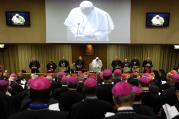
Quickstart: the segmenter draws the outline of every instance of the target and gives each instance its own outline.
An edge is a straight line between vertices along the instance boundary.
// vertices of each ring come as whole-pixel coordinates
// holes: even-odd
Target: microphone
[[[77,23],[77,28],[76,39],[75,38],[76,42],[78,40],[79,30],[80,23]]]

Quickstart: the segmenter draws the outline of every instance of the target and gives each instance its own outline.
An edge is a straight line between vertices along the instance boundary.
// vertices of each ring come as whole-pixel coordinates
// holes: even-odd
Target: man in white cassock
[[[70,32],[71,36],[69,40],[82,41],[107,41],[109,40],[108,35],[114,28],[114,25],[112,19],[108,13],[96,7],[94,7],[92,2],[88,1],[83,1],[82,3],[81,1],[80,7],[79,7],[72,9],[65,21],[64,24],[67,28],[67,32]]]
[[[12,20],[14,24],[18,24],[22,25],[26,22],[25,21],[24,17],[18,14],[16,14],[12,17],[11,21]]]
[[[100,61],[99,57],[96,57],[92,62],[91,64],[93,72],[99,73],[100,71],[101,73],[101,69],[103,65],[101,59]]]
[[[154,26],[162,26],[163,25],[165,21],[164,22],[164,18],[159,15],[155,15],[157,16],[153,17],[151,21]]]

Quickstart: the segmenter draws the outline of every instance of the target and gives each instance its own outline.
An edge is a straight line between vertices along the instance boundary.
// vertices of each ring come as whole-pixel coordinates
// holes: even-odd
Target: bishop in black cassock
[[[30,70],[31,68],[31,73],[39,73],[40,71],[39,72],[40,65],[39,61],[34,58],[32,58],[32,60],[29,65]]]
[[[47,71],[47,73],[54,73],[56,69],[57,65],[52,61],[51,61],[46,65]]]

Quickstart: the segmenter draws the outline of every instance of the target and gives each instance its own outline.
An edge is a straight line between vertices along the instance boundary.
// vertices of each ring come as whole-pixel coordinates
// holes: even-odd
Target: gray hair
[[[118,97],[120,96],[114,96],[116,103],[119,104],[129,102],[134,101],[135,98],[135,94],[133,93],[130,94],[125,96]]]

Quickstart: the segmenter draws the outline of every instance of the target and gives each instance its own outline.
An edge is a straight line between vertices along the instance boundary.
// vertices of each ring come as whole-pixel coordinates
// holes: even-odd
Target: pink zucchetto
[[[9,85],[9,81],[7,80],[0,80],[0,90],[2,90],[7,89],[7,88]]]
[[[47,76],[52,76],[52,77],[56,74],[52,73],[48,73]]]
[[[149,84],[151,80],[149,79],[151,78],[146,77],[142,77],[138,79],[140,80],[139,81],[144,84]]]
[[[68,83],[74,84],[78,83],[78,79],[75,77],[71,76],[70,78],[69,76]]]
[[[102,78],[103,80],[103,72],[100,72],[99,76],[101,80]]]
[[[121,75],[122,73],[120,69],[115,69],[114,72],[115,75]]]
[[[123,96],[126,96],[132,93],[132,87],[129,83],[125,82],[120,82],[116,83],[112,89],[113,96],[114,95],[119,97]]]
[[[109,69],[105,69],[103,72],[103,78],[112,76],[112,71]]]
[[[176,70],[172,70],[168,73],[172,74],[170,75],[177,74],[177,71]]]
[[[172,71],[168,72],[167,76],[170,78],[172,78],[172,74],[173,75],[177,74],[177,71],[175,70],[170,70]]]
[[[30,85],[33,79],[34,80],[36,78],[31,79],[33,78],[30,79],[27,81],[27,85],[30,86]]]
[[[59,72],[58,71],[57,76],[63,77],[65,74],[64,72]]]
[[[85,80],[84,85],[85,88],[95,88],[97,85],[97,81],[96,80],[92,78],[89,78]]]
[[[15,73],[11,73],[10,77],[9,78],[10,81],[12,81],[16,80],[17,76]]]
[[[123,79],[128,79],[130,76],[130,74],[128,73],[122,73],[121,76]]]
[[[132,88],[132,92],[134,92],[136,94],[141,94],[142,93],[142,89],[138,88],[140,87],[134,86]]]
[[[92,74],[88,77],[90,78],[97,79],[97,75],[96,74]]]
[[[34,74],[31,74],[31,79],[35,79],[38,78],[38,75]]]
[[[61,81],[67,83],[69,78],[68,77],[64,75],[65,76],[63,76]]]
[[[30,81],[28,82],[31,89],[36,90],[40,90],[38,91],[42,90],[45,90],[50,88],[51,86],[51,81],[49,80],[45,77],[41,76],[42,77],[39,77],[35,79],[30,79]]]
[[[10,77],[16,77],[18,76],[14,73],[11,73]]]
[[[80,80],[84,79],[84,75],[83,74],[79,74],[78,77],[78,79],[82,79]]]
[[[144,77],[151,78],[151,74],[149,73],[144,73],[142,77]]]
[[[170,76],[171,78],[175,80],[179,80],[179,74],[174,74]]]

